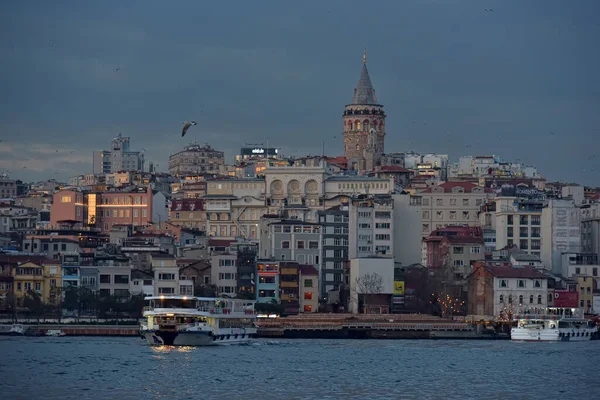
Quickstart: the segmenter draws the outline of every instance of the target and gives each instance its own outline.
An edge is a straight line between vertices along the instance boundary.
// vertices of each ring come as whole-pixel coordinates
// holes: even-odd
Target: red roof
[[[235,240],[221,239],[209,239],[208,244],[208,246],[215,247],[229,247],[233,242],[234,244]]]
[[[173,200],[171,204],[171,211],[204,211],[204,200],[200,199],[182,199],[180,200]]]
[[[496,277],[501,278],[522,278],[527,279],[542,278],[546,278],[546,275],[529,266],[523,267],[516,267],[492,266],[488,266],[485,267],[490,273]]]
[[[478,237],[463,235],[459,236],[445,236],[445,238],[449,240],[452,244],[484,244],[483,239],[482,237]]]
[[[302,275],[311,276],[318,276],[318,272],[316,268],[312,265],[299,265],[298,268],[299,268]]]
[[[60,262],[48,258],[44,256],[34,255],[0,255],[0,263],[5,264],[10,264],[15,265],[24,263],[31,262],[38,265],[42,265],[46,264],[51,265],[56,265],[60,264]]]

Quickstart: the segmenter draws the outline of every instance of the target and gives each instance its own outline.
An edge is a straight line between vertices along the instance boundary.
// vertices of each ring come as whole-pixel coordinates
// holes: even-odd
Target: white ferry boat
[[[196,297],[186,296],[153,296],[144,298],[150,305],[144,308],[143,318],[140,328],[140,334],[151,345],[199,346],[229,344],[246,342],[256,335],[257,330],[254,324],[256,317],[254,306],[255,301],[239,299]]]
[[[48,330],[45,335],[48,336],[59,337],[66,336],[65,332],[64,332],[61,330]]]
[[[573,308],[546,308],[544,309],[535,310],[535,314],[525,314],[515,316],[513,320],[514,325],[511,330],[511,340],[516,341],[589,341],[598,329],[592,321],[584,318],[583,309]]]

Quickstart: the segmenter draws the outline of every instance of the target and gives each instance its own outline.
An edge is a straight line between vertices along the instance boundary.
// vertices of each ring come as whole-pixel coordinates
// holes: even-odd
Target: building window
[[[523,250],[527,250],[528,248],[528,240],[526,239],[520,239],[520,244],[519,248]]]
[[[436,214],[437,219],[439,220],[443,219],[443,211],[437,211]]]
[[[507,225],[513,225],[513,215],[508,215],[507,218]]]
[[[304,295],[304,300],[312,300],[313,297],[312,292],[305,292]]]
[[[305,242],[303,241],[297,241],[297,245],[296,248],[299,249],[304,249],[305,247]]]
[[[70,196],[61,196],[61,203],[70,203],[72,201],[72,197]]]
[[[171,273],[159,273],[159,280],[164,280],[166,281],[175,280],[175,274]]]
[[[534,283],[534,287],[536,288],[540,288],[542,287],[541,282],[540,280],[535,280]]]
[[[429,203],[429,198],[422,198],[422,205],[425,206],[429,206],[430,202]]]
[[[304,312],[312,312],[312,306],[310,305],[305,305],[304,308]]]
[[[443,200],[442,198],[438,198],[437,200],[436,198],[436,205],[439,206],[443,206]]]
[[[521,288],[525,288],[526,286],[525,281],[523,280],[518,280],[518,287]]]
[[[474,246],[472,247],[471,248],[471,253],[474,254],[480,254],[480,247],[478,246]]]
[[[464,247],[460,246],[454,246],[453,249],[453,254],[464,254]]]
[[[166,287],[159,287],[158,289],[158,293],[161,294],[173,294],[175,293],[175,289],[174,288]]]
[[[109,284],[111,283],[111,275],[105,274],[100,274],[99,277],[100,283]]]
[[[531,218],[531,225],[536,225],[536,226],[540,225],[541,221],[541,217],[540,216],[536,216],[532,215]]]
[[[519,295],[519,305],[522,305],[523,303],[523,295]]]
[[[310,288],[308,287],[312,288],[313,286],[313,280],[311,279],[305,279],[304,282],[304,287],[306,288]]]
[[[500,295],[499,299],[499,303],[502,304],[504,303],[504,296],[502,295]]]
[[[317,249],[319,248],[319,244],[318,241],[309,241],[309,249]]]
[[[528,237],[529,232],[529,228],[527,227],[520,227],[520,229],[519,233],[521,237]]]
[[[508,287],[508,281],[504,279],[501,279],[499,283],[499,285],[501,288],[505,288]]]
[[[455,198],[450,198],[450,204],[451,206],[455,206],[457,202],[457,199]]]
[[[455,268],[456,267],[463,267],[464,265],[464,261],[462,260],[454,260],[453,264]]]
[[[463,211],[462,214],[462,219],[464,220],[468,220],[470,217],[470,212],[468,211]]]
[[[513,295],[509,295],[508,302],[510,304],[512,304],[513,303],[512,296]]]
[[[529,217],[528,219],[529,216],[525,215],[521,215],[520,218],[520,225],[528,225],[528,221]]]
[[[540,295],[538,295],[537,302],[537,304],[542,304],[542,296]]]
[[[449,219],[452,220],[456,220],[456,211],[450,211],[449,214]]]
[[[463,206],[467,206],[471,205],[469,203],[469,199],[467,198],[463,198],[462,200]]]
[[[289,249],[290,247],[290,241],[282,241],[281,244],[281,248],[285,249]]]
[[[535,303],[534,302],[534,296],[532,295],[530,295],[529,302],[531,304]]]

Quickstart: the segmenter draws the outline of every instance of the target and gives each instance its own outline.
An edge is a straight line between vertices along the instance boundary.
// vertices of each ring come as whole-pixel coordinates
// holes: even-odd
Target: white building
[[[581,252],[581,238],[580,209],[575,205],[573,200],[553,199],[549,199],[547,206],[542,210],[541,233],[542,238],[541,247],[541,260],[545,267],[556,273],[560,273],[562,269],[562,253],[568,252],[573,253]]]
[[[179,295],[180,284],[179,283],[179,269],[177,266],[175,258],[171,255],[167,254],[154,254],[151,256],[152,262],[152,268],[154,275],[154,295]]]
[[[224,254],[214,254],[211,258],[211,281],[217,288],[217,296],[235,297],[237,290],[237,254]]]
[[[224,153],[214,149],[208,145],[202,146],[195,143],[185,146],[183,150],[169,156],[169,173],[174,176],[188,176],[210,174],[215,174],[219,173],[220,166],[224,165]]]
[[[493,276],[494,300],[494,316],[501,316],[503,312],[507,312],[517,315],[536,308],[543,308],[547,306],[547,296],[548,292],[546,276],[532,267],[487,267],[491,272]]]
[[[349,278],[350,294],[349,311],[355,313],[359,313],[359,295],[366,294],[371,294],[392,295],[394,292],[394,262],[392,258],[361,258],[350,260],[350,271]],[[381,278],[382,286],[377,290],[370,293],[364,293],[360,283],[366,276],[375,274]]]
[[[518,246],[522,250],[530,254],[541,257],[541,219],[544,202],[536,199],[528,199],[513,197],[499,197],[495,199],[496,250],[502,249],[506,247]]]
[[[584,205],[581,209],[581,228],[582,248],[582,252],[600,255],[600,203],[593,203],[588,205]]]
[[[393,246],[393,256],[396,264],[404,266],[412,265],[421,261],[421,242],[422,238],[421,234],[422,220],[422,198],[417,195],[414,196],[406,194],[392,194],[394,206],[392,226]]]
[[[93,174],[102,174],[113,173],[123,171],[143,171],[144,165],[144,156],[143,152],[130,150],[130,137],[123,137],[120,133],[111,141],[111,150],[93,151]]]
[[[131,295],[136,295],[153,296],[155,292],[154,291],[154,275],[150,273],[140,270],[132,270],[131,274],[130,287],[130,291]]]
[[[389,197],[369,197],[354,199],[350,202],[349,211],[349,234],[348,238],[349,244],[348,250],[350,259],[378,256],[383,257],[393,257],[394,250],[393,247],[394,242],[392,225],[394,210],[394,203],[393,198]]]

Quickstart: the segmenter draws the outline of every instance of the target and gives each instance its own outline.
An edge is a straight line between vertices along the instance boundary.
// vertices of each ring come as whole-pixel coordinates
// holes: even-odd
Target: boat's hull
[[[511,340],[516,341],[529,341],[542,342],[546,341],[550,342],[567,341],[571,342],[578,341],[589,341],[597,330],[588,328],[582,329],[537,329],[513,328],[511,331]]]
[[[162,345],[183,346],[209,346],[231,344],[236,344],[248,342],[253,339],[250,334],[229,335],[214,335],[210,332],[196,331],[178,332],[154,330],[140,331],[141,336],[145,339],[149,345],[162,346]]]

